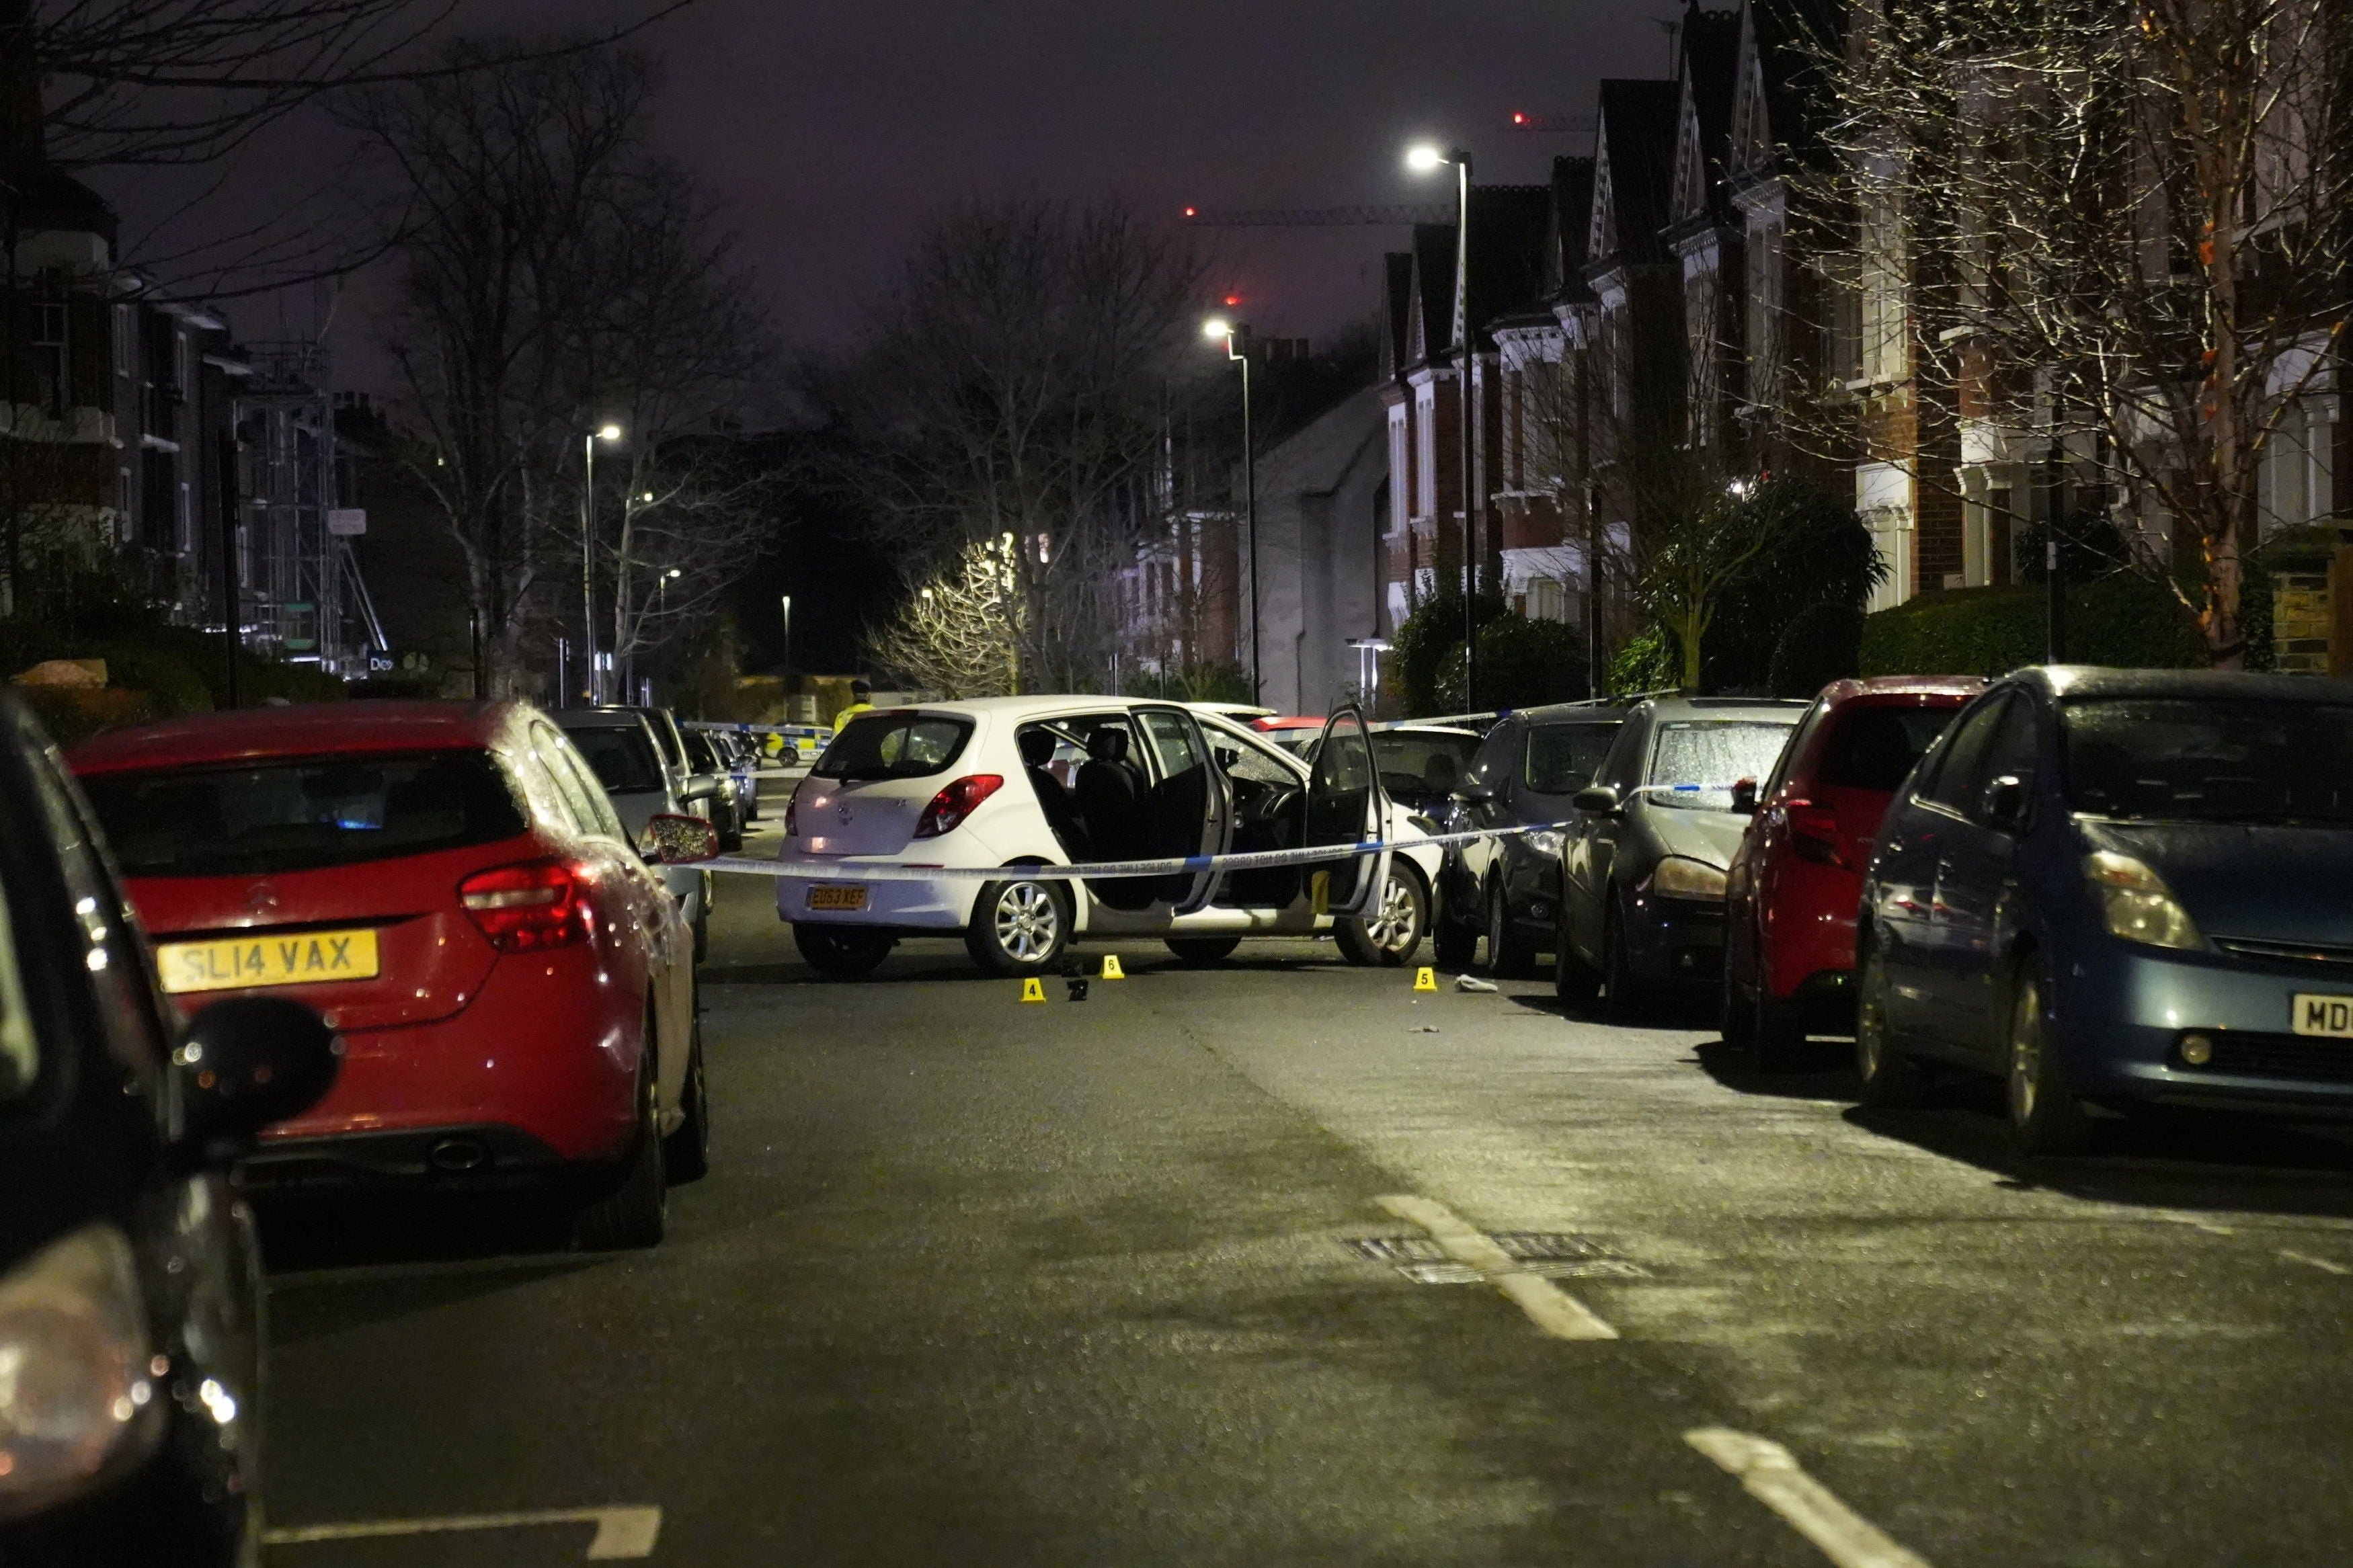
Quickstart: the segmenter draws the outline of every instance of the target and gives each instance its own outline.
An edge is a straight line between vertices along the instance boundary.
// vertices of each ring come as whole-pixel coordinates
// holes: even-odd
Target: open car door
[[[1366,723],[1359,709],[1350,704],[1338,709],[1327,721],[1315,752],[1305,809],[1303,845],[1316,846],[1378,842],[1387,818],[1387,798],[1379,779]],[[1365,916],[1387,882],[1388,851],[1379,853],[1313,863],[1303,868],[1303,884],[1321,914]]]
[[[1145,707],[1135,710],[1136,718],[1155,755],[1157,778],[1150,800],[1155,840],[1162,853],[1214,857],[1228,850],[1232,825],[1230,787],[1221,768],[1216,766],[1207,740],[1192,714],[1179,708]],[[1172,913],[1184,914],[1206,906],[1219,878],[1207,869],[1158,879],[1155,900],[1173,906]]]

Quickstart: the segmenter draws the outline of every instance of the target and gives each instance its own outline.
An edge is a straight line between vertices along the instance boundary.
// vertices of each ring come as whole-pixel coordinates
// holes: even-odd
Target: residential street
[[[765,883],[725,878],[702,985],[715,1137],[712,1174],[672,1194],[669,1240],[645,1255],[555,1255],[530,1227],[401,1208],[275,1217],[270,1502],[279,1529],[552,1510],[659,1508],[651,1563],[693,1565],[1810,1564],[1824,1554],[1684,1436],[1715,1426],[1776,1442],[1862,1521],[1936,1565],[2337,1563],[2353,1523],[2341,1438],[2352,1397],[2353,1186],[2344,1142],[2283,1130],[2120,1125],[2091,1159],[2016,1162],[1988,1091],[1902,1116],[1856,1113],[1845,1071],[1757,1080],[1728,1067],[1703,1016],[1625,1028],[1563,1019],[1547,983],[1416,994],[1411,972],[1348,967],[1326,942],[1246,947],[1229,965],[1193,972],[1142,943],[1120,949],[1131,977],[1027,1006],[948,942],[907,943],[865,984],[818,983],[795,958]],[[278,1544],[272,1568],[582,1562],[598,1528],[586,1521]],[[1574,1269],[1556,1283],[1621,1338],[1559,1339],[1380,1200],[1430,1199],[1509,1247]],[[1349,1244],[1391,1237],[1429,1284]]]

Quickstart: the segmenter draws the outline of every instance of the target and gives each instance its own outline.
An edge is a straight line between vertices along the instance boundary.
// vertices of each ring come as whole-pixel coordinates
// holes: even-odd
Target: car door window
[[[1222,731],[1213,732],[1213,744],[1229,749],[1238,753],[1234,762],[1226,771],[1233,779],[1282,787],[1297,787],[1301,781],[1298,772],[1288,765],[1271,750],[1259,743]]]
[[[1954,811],[1967,813],[1973,805],[1982,780],[1987,752],[2009,700],[2005,696],[1983,702],[1969,711],[1942,750],[1933,780],[1923,785],[1921,797]]]
[[[1537,795],[1568,796],[1593,782],[1614,744],[1618,725],[1595,723],[1537,724],[1525,732],[1520,781],[1525,789]]]
[[[583,782],[581,772],[572,765],[568,748],[548,728],[533,726],[533,752],[555,789],[573,830],[586,836],[599,836],[606,829]]]
[[[2035,704],[2022,693],[2013,693],[2003,705],[2000,718],[1988,742],[1980,769],[1981,783],[1970,801],[1973,818],[1985,823],[1989,792],[1994,780],[2012,776],[2023,782],[2031,779],[2036,768],[2038,746]]]
[[[107,1040],[114,1055],[148,1089],[158,1086],[168,1047],[162,1009],[150,981],[153,963],[83,806],[46,758],[37,758],[30,767],[37,796],[57,854],[75,920],[88,946],[82,955]]]

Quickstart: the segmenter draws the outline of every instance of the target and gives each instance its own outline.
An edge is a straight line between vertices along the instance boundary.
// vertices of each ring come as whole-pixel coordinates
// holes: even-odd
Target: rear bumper
[[[1861,877],[1847,868],[1799,861],[1792,855],[1766,883],[1771,895],[1761,901],[1761,971],[1767,987],[1775,999],[1797,999],[1807,987],[1823,985],[1820,975],[1850,973],[1854,967]]]
[[[478,1189],[541,1185],[566,1163],[554,1149],[528,1132],[509,1125],[492,1124],[279,1139],[238,1164],[239,1186],[255,1193],[359,1185],[406,1185]]]
[[[776,903],[779,919],[790,922],[899,930],[961,932],[965,927],[981,882],[978,878],[965,877],[931,880],[869,880],[861,883],[854,863],[838,866],[818,862],[826,874],[821,881],[796,876],[777,879]],[[862,885],[866,890],[865,907],[856,911],[828,908],[812,910],[807,905],[811,891],[822,886]]]
[[[486,1130],[501,1129],[499,1148],[537,1145],[563,1162],[609,1162],[625,1154],[637,1132],[636,1084],[646,1016],[642,977],[627,973],[593,947],[502,957],[465,1011],[434,1023],[344,1035],[344,1061],[333,1089],[310,1112],[265,1132],[251,1166],[275,1163],[282,1149],[292,1158],[317,1159],[324,1142],[339,1145],[332,1162],[359,1171],[376,1165],[396,1179],[407,1160],[401,1139],[421,1139],[426,1154],[441,1137],[484,1138]],[[357,1159],[353,1152],[379,1147],[361,1141],[381,1138],[385,1153]]]

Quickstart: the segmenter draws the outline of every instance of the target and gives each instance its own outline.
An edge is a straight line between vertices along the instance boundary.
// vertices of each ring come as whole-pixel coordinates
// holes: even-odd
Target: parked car
[[[1413,722],[1388,722],[1374,727],[1372,743],[1383,786],[1390,799],[1433,822],[1444,811],[1481,743],[1480,731],[1456,726]]]
[[[2353,1116],[2353,683],[2246,674],[2053,668],[2017,672],[1979,697],[1918,765],[1887,815],[1862,889],[1856,1054],[1867,1103],[1915,1102],[1934,1064],[2000,1076],[2021,1147],[2042,1154],[2078,1151],[2093,1132],[2086,1107],[2225,1110],[2313,1118]]]
[[[1249,727],[1280,748],[1295,755],[1303,755],[1321,734],[1325,721],[1324,717],[1303,715],[1266,715],[1249,720]]]
[[[185,1026],[155,985],[151,954],[108,864],[86,806],[30,720],[12,700],[0,696],[0,1561],[19,1568],[225,1568],[259,1562],[264,1489],[257,1463],[265,1399],[261,1276],[251,1216],[231,1185],[228,1168],[269,1122],[303,1111],[335,1080],[336,1040],[314,1012],[280,996],[217,1002]]]
[[[1535,832],[1476,840],[1448,847],[1433,928],[1436,956],[1448,968],[1469,967],[1483,937],[1491,973],[1514,978],[1532,972],[1541,952],[1551,951],[1559,921],[1560,853],[1564,830],[1551,826],[1572,820],[1571,797],[1593,780],[1625,720],[1624,708],[1613,704],[1580,702],[1533,708],[1507,714],[1491,730],[1436,818],[1443,834],[1542,824]]]
[[[945,702],[861,714],[841,731],[796,791],[786,813],[781,860],[799,873],[778,880],[778,910],[811,966],[838,978],[871,973],[902,936],[962,934],[976,962],[997,974],[1048,973],[1078,936],[1158,936],[1186,960],[1224,958],[1248,935],[1296,936],[1329,930],[1351,963],[1404,964],[1422,942],[1439,854],[1434,845],[1296,868],[1080,881],[1023,878],[1022,865],[1124,861],[1423,837],[1383,792],[1365,721],[1350,708],[1330,721],[1313,769],[1237,724],[1186,705],[1122,698],[1064,695]],[[1006,868],[1003,879],[861,879],[863,866]]]
[[[1986,681],[1975,677],[1884,677],[1835,682],[1817,697],[1771,774],[1736,795],[1735,808],[1751,818],[1727,873],[1722,1028],[1727,1043],[1749,1050],[1759,1067],[1788,1066],[1801,1050],[1810,1026],[1843,1031],[1852,1021],[1855,924],[1862,875],[1885,811],[1915,763],[1957,712],[1985,689]]]
[[[701,731],[684,731],[681,735],[691,776],[715,780],[719,787],[709,796],[710,816],[723,853],[741,848],[745,821],[742,786],[710,735]]]
[[[716,730],[706,731],[720,754],[725,770],[735,789],[744,824],[747,826],[761,819],[757,773],[764,761],[752,735],[740,731]]]
[[[153,933],[164,989],[182,997],[291,994],[317,1008],[346,1042],[342,1076],[319,1104],[266,1133],[244,1171],[257,1185],[346,1183],[523,1186],[561,1191],[577,1203],[576,1237],[584,1247],[649,1246],[662,1235],[667,1184],[702,1173],[707,1118],[688,921],[648,859],[689,860],[716,853],[708,824],[666,814],[632,836],[576,752],[546,717],[522,705],[372,701],[216,712],[112,731],[76,748],[70,759],[118,856],[132,901]]]
[[[1735,783],[1768,774],[1808,704],[1747,698],[1669,697],[1643,700],[1630,710],[1592,784],[1572,797],[1579,826],[1564,843],[1556,982],[1563,1001],[1584,1004],[1604,995],[1613,1009],[1627,1010],[1649,992],[1670,985],[1715,988],[1720,984],[1726,872],[1748,819],[1733,812]]]
[[[624,707],[561,710],[550,716],[590,766],[633,842],[655,816],[693,816],[721,787],[714,776],[683,772],[684,745],[680,747],[681,767],[669,765],[659,737],[664,729],[643,710]],[[659,874],[693,932],[695,962],[707,954],[711,874],[694,864],[666,865]]]

